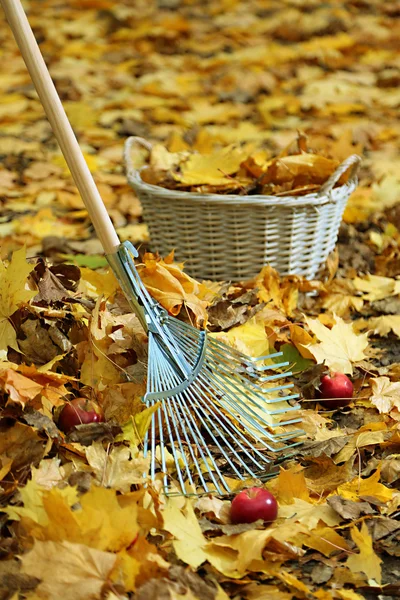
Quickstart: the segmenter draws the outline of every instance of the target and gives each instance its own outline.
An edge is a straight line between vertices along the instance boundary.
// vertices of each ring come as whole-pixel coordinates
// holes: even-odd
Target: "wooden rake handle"
[[[0,0],[7,19],[35,87],[62,152],[94,226],[106,254],[112,254],[118,249],[120,242],[82,153],[74,133],[62,105],[28,21],[20,0]]]

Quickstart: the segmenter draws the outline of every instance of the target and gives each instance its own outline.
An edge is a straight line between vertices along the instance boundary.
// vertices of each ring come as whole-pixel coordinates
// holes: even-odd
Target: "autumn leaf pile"
[[[215,139],[201,132],[192,139],[193,144],[190,148],[183,139],[171,138],[168,145],[187,148],[178,152],[172,152],[161,144],[154,144],[149,148],[146,156],[135,147],[137,154],[131,165],[140,173],[141,181],[170,189],[199,193],[252,195],[250,194],[272,195],[276,197],[288,195],[299,197],[305,194],[318,191],[323,183],[331,176],[339,165],[338,160],[310,152],[305,137],[301,134],[295,143],[291,144],[276,156],[271,157],[270,152],[256,147],[252,143],[241,145],[233,144],[219,148]],[[341,185],[348,180],[348,171],[338,179],[337,185]],[[143,140],[138,137],[136,144],[143,144]]]
[[[1,259],[0,266],[0,597],[6,599],[133,599],[176,600],[277,599],[356,600],[366,596],[398,596],[400,541],[400,268],[399,57],[400,11],[398,3],[375,0],[349,0],[341,3],[306,0],[193,1],[31,0],[26,3],[32,26],[95,180],[120,237],[131,240],[141,249],[140,274],[151,294],[173,315],[199,326],[206,324],[212,335],[253,356],[280,350],[293,369],[293,381],[302,398],[303,446],[281,464],[277,477],[252,483],[269,487],[279,501],[277,522],[233,525],[228,517],[231,497],[165,498],[158,485],[142,487],[149,460],[142,454],[142,440],[150,419],[141,402],[146,380],[147,339],[110,270],[4,19],[0,16],[0,212]],[[258,148],[264,162],[285,152],[296,141],[336,164],[355,152],[363,156],[359,187],[350,198],[340,231],[338,251],[330,257],[321,280],[309,282],[295,276],[281,277],[267,265],[250,282],[197,282],[169,257],[153,255],[138,200],[127,183],[122,160],[123,141],[129,135],[141,136],[172,155],[194,148],[211,157],[214,148]],[[66,436],[56,425],[63,404],[78,396],[88,397],[102,408],[106,422],[78,426]],[[342,409],[329,409],[318,402],[317,387],[328,369],[348,374],[355,386],[353,403]],[[232,192],[232,167],[210,175],[209,162],[203,161],[200,179],[180,181],[185,186],[221,185]]]

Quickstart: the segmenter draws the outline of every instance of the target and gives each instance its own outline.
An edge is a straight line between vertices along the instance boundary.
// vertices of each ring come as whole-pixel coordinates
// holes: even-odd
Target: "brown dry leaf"
[[[140,412],[146,406],[143,402],[143,397],[146,391],[146,387],[145,383],[139,383],[129,382],[112,386],[108,386],[98,398],[105,415],[107,421],[111,420],[116,422],[122,426],[130,420],[131,416]]]
[[[327,500],[328,504],[341,516],[345,519],[355,520],[359,518],[361,514],[373,514],[374,512],[371,506],[366,502],[357,502],[346,500],[339,496],[330,496]]]
[[[10,427],[3,421],[0,426],[0,453],[2,460],[6,458],[12,460],[13,470],[19,471],[28,465],[39,463],[46,452],[46,443],[32,427],[16,422]]]
[[[365,573],[369,579],[374,579],[379,586],[382,580],[382,572],[381,565],[382,561],[376,554],[373,549],[372,540],[365,522],[363,522],[360,531],[355,525],[351,530],[351,535],[353,540],[359,549],[360,553],[356,555],[352,555],[348,557],[346,564],[351,571],[356,573],[359,572]]]
[[[318,363],[326,363],[328,367],[335,371],[352,374],[353,372],[353,364],[366,358],[364,351],[368,345],[368,334],[355,334],[351,323],[347,324],[339,317],[335,315],[335,323],[331,329],[322,324],[318,319],[312,319],[305,316],[305,321],[311,330],[316,336],[320,343],[307,345],[307,348],[314,356]]]
[[[67,541],[57,542],[35,540],[32,550],[21,557],[22,565],[22,573],[41,579],[37,591],[39,597],[51,600],[58,600],[62,597],[66,600],[88,600],[88,598],[98,598],[103,587],[108,581],[117,559],[115,554],[98,550],[79,544],[73,544]]]
[[[353,459],[341,465],[336,465],[332,458],[326,456],[317,458],[312,457],[308,457],[308,462],[312,464],[304,470],[304,475],[306,479],[308,489],[317,494],[326,494],[335,490],[340,485],[347,482],[352,479],[354,475],[353,468]]]

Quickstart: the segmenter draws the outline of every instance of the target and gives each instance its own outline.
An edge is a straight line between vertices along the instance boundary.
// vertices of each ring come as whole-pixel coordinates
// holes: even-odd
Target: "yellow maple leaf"
[[[365,293],[364,298],[365,299],[371,302],[377,301],[385,298],[389,296],[400,294],[400,281],[391,278],[368,274],[365,278],[356,277],[353,281],[353,285],[357,290]]]
[[[247,531],[237,535],[227,535],[214,538],[208,543],[205,549],[207,560],[212,564],[214,568],[228,577],[235,578],[242,578],[248,570],[252,570],[250,566],[253,561],[260,563],[262,559],[262,552],[273,533],[276,529],[267,528],[263,530],[255,530]]]
[[[169,498],[166,506],[162,512],[163,524],[163,528],[174,536],[173,546],[179,559],[196,569],[207,559],[204,549],[207,541],[204,537],[190,501],[191,500],[187,500],[183,508],[179,507],[180,499]]]
[[[388,377],[383,376],[371,380],[372,395],[370,399],[371,403],[377,407],[380,413],[388,414],[395,407],[400,410],[400,382],[391,382]]]
[[[103,587],[108,580],[111,572],[117,560],[117,556],[113,553],[97,550],[81,544],[76,544],[65,541],[59,542],[35,540],[32,550],[21,557],[23,573],[40,579],[39,585],[37,589],[38,597],[53,600],[60,598],[67,600],[86,600],[90,598],[99,598]]]
[[[360,531],[355,525],[351,530],[351,536],[361,553],[349,556],[346,563],[347,567],[353,572],[361,572],[366,574],[369,579],[374,579],[379,585],[381,582],[382,576],[380,563],[383,561],[374,552],[372,540],[365,522],[363,522]]]
[[[319,521],[321,521],[332,527],[337,525],[340,523],[341,519],[335,511],[329,506],[327,504],[317,505],[307,502],[297,497],[292,505],[280,506],[278,516],[293,522],[298,522],[306,526],[311,530],[317,527]]]
[[[303,470],[302,470],[297,467],[294,467],[286,470],[281,468],[278,478],[271,483],[277,482],[273,491],[277,498],[280,504],[292,504],[295,500],[295,498],[299,498],[307,502],[309,499],[309,494]]]
[[[113,362],[107,355],[108,348],[112,341],[107,334],[107,326],[112,323],[112,319],[106,308],[105,303],[101,297],[97,301],[95,308],[92,313],[90,323],[90,332],[91,336],[90,341],[86,347],[86,355],[81,367],[81,381],[86,384],[92,387],[98,387],[99,390],[103,390],[108,386],[119,382],[121,377],[121,371],[115,367]]]
[[[354,295],[355,289],[351,280],[335,279],[328,288],[329,294],[324,299],[322,306],[331,313],[333,313],[341,317],[345,316],[352,310],[359,311],[362,309],[364,302],[363,298]]]
[[[26,261],[26,249],[24,247],[19,250],[14,252],[11,261],[7,267],[0,259],[0,358],[6,359],[7,353],[7,348],[10,347],[19,352],[15,331],[9,319],[12,314],[16,311],[21,304],[26,303],[35,296],[37,292],[26,288],[28,276],[34,267]]]
[[[24,531],[36,539],[81,543],[102,550],[118,551],[129,546],[139,532],[137,502],[131,502],[121,506],[115,489],[107,489],[94,486],[85,494],[79,498],[80,508],[75,507],[78,500],[77,489],[69,486],[62,489],[53,487],[49,490],[32,481],[20,490],[24,506],[18,507],[9,506],[4,509],[8,514],[10,519],[19,520]]]
[[[308,350],[313,354],[318,363],[324,363],[331,369],[343,373],[353,374],[353,363],[363,360],[366,356],[364,351],[368,345],[368,334],[356,334],[351,323],[347,324],[339,317],[335,315],[335,325],[330,329],[324,325],[317,319],[305,318],[307,324],[311,330],[316,336],[320,343],[307,346]]]
[[[372,330],[374,334],[377,334],[384,337],[391,331],[400,338],[400,315],[382,315],[378,317],[373,317],[367,320],[361,319],[359,321],[363,329],[367,327]]]
[[[174,178],[181,183],[187,185],[199,185],[203,184],[214,185],[223,185],[231,182],[231,179],[226,175],[232,175],[238,171],[241,163],[246,157],[247,153],[242,149],[236,148],[232,145],[224,148],[216,150],[209,154],[204,155],[200,154],[192,154],[181,166],[180,173],[174,174]]]
[[[150,457],[144,458],[141,453],[134,454],[134,449],[123,446],[115,446],[107,453],[101,442],[94,442],[85,449],[86,453],[86,457],[95,474],[98,483],[107,487],[113,488],[124,493],[129,492],[132,484],[144,483],[145,479],[144,475],[148,472]]]
[[[300,534],[299,539],[304,545],[314,549],[329,557],[332,553],[336,553],[339,548],[346,550],[350,549],[345,539],[343,539],[332,527],[320,526],[311,531],[306,534]]]
[[[281,310],[287,316],[293,316],[293,312],[297,307],[299,291],[299,286],[300,280],[294,279],[293,283],[290,278],[281,278],[278,272],[270,266],[265,266],[254,279],[254,285],[258,290],[258,297],[261,302],[269,303]]]
[[[80,267],[81,275],[81,283],[87,283],[91,285],[86,287],[85,292],[92,297],[98,298],[99,295],[103,295],[111,301],[113,301],[115,294],[120,288],[119,284],[114,274],[111,269],[105,272],[99,272],[86,267]],[[94,291],[90,290],[93,285]]]
[[[257,357],[267,355],[270,353],[270,347],[263,323],[258,323],[255,318],[253,318],[248,320],[245,324],[234,327],[227,332],[215,333],[210,335],[223,342],[234,347],[239,351],[253,357]]]
[[[351,481],[338,486],[336,494],[341,496],[345,499],[357,502],[361,496],[371,496],[384,503],[386,503],[392,499],[394,492],[395,491],[379,483],[380,475],[380,468],[378,468],[372,476],[366,479],[362,479],[358,477],[355,478]]]

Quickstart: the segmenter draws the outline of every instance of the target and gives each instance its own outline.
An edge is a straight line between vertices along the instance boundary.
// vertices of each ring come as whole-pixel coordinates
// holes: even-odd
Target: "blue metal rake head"
[[[243,480],[265,476],[280,458],[285,457],[290,449],[302,442],[297,439],[304,433],[294,426],[301,421],[295,412],[300,408],[296,401],[298,394],[290,393],[292,383],[281,384],[277,381],[292,374],[273,371],[289,366],[287,362],[271,363],[281,352],[253,359],[208,335],[206,331],[201,331],[171,316],[149,295],[140,278],[132,259],[138,254],[131,242],[124,242],[116,253],[106,256],[126,295],[149,337],[149,354],[147,388],[143,401],[148,408],[160,403],[152,418],[151,426],[144,440],[144,455],[150,455],[150,473],[152,480],[160,479],[167,494],[170,490],[170,480],[175,479],[183,493],[230,493],[229,477]]]

